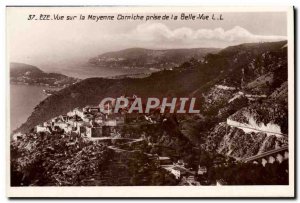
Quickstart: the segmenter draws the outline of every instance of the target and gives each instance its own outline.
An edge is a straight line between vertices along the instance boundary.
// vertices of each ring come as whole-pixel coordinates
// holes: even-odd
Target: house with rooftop
[[[98,106],[87,106],[83,108],[83,112],[87,114],[89,113],[93,114],[94,113],[100,113],[101,111],[100,112],[100,107]]]
[[[160,165],[171,165],[172,164],[172,160],[168,157],[158,157],[158,161]]]
[[[90,114],[86,114],[81,117],[84,122],[88,122],[88,123],[92,121],[93,120],[93,116]]]
[[[42,132],[49,132],[50,134],[50,127],[41,125],[37,125],[35,130],[36,130],[37,133]]]
[[[173,174],[174,175],[176,179],[180,179],[188,174],[187,172],[188,171],[184,169],[184,168],[176,166],[170,165],[163,165],[162,167],[166,170]]]
[[[64,122],[60,120],[59,121],[54,123],[54,127],[59,127],[61,129],[65,130],[68,126],[69,124]]]
[[[102,130],[102,126],[98,127],[88,126],[86,126],[86,137],[102,137],[103,135]]]
[[[103,125],[104,123],[104,118],[101,116],[97,116],[96,118],[95,116],[94,122],[99,125]]]
[[[75,130],[75,129],[72,125],[68,125],[63,129],[64,131],[64,132],[69,134]]]
[[[202,175],[206,173],[207,173],[207,167],[203,166],[200,166],[199,164],[198,173],[197,171],[198,175]]]
[[[76,115],[82,118],[84,117],[84,113],[83,110],[77,107],[77,109],[76,107],[73,111],[74,115]]]
[[[119,125],[123,125],[125,122],[124,115],[119,113],[117,113],[115,114],[105,115],[105,116],[104,120],[105,119],[103,123],[103,125],[107,126],[111,126],[114,127]]]

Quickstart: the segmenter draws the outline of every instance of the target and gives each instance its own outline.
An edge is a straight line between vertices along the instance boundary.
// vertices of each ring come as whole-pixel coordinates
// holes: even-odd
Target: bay
[[[23,123],[24,123],[31,114],[33,111],[36,105],[37,105],[43,100],[47,97],[47,95],[43,93],[43,89],[50,89],[45,87],[40,86],[22,85],[11,84],[10,87],[10,130],[11,132],[17,128]]]
[[[11,84],[10,87],[10,130],[11,132],[21,126],[26,121],[33,111],[36,106],[43,100],[48,96],[43,93],[43,89],[50,89],[50,88],[42,86],[23,85]],[[113,77],[122,75],[146,73],[150,70],[140,69],[128,69],[116,68],[98,67],[92,66],[88,64],[67,64],[69,65],[64,65],[48,67],[43,67],[44,71],[49,72],[55,72],[64,74],[68,76],[77,78],[84,79],[92,77]]]

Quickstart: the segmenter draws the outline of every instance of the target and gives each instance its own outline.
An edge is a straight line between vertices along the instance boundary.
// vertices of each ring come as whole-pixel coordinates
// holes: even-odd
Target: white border
[[[293,27],[294,23],[293,18],[293,9],[290,7],[284,7],[279,7],[171,7],[158,8],[156,7],[133,7],[135,8],[124,7],[118,8],[118,12],[132,11],[132,10],[145,12],[146,11],[164,12],[199,11],[207,12],[212,11],[216,12],[220,11],[225,12],[231,12],[235,11],[242,12],[260,11],[264,12],[279,11],[284,11],[288,12],[288,68],[289,106],[289,148],[290,185],[288,186],[224,186],[220,187],[214,186],[192,187],[172,186],[156,187],[158,186],[135,187],[125,187],[119,186],[115,187],[109,186],[111,187],[9,187],[9,175],[7,175],[7,196],[12,197],[293,197],[294,195],[294,137],[294,44]],[[100,9],[105,12],[112,12],[117,8],[109,7],[110,8],[97,7],[97,10]],[[81,13],[91,9],[90,7],[82,7],[77,9],[79,9]],[[6,139],[6,149],[7,155],[9,154],[9,139]],[[6,163],[7,174],[9,174],[9,161],[6,155]],[[6,71],[6,87],[9,88],[8,79],[8,71]],[[69,8],[65,7],[61,8],[64,12],[70,9],[73,10],[78,8]],[[5,132],[7,137],[10,135],[9,130]],[[9,105],[9,99],[7,96],[7,105]],[[8,115],[8,108],[6,108],[6,114]],[[8,93],[10,89],[6,89],[6,93]],[[6,65],[8,68],[8,59]],[[6,122],[8,126],[10,122]]]

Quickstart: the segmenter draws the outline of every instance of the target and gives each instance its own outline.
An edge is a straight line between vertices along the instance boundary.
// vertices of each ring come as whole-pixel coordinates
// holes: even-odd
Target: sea
[[[10,126],[11,132],[17,128],[23,123],[24,123],[31,114],[33,111],[36,105],[37,105],[43,100],[47,97],[47,95],[43,93],[43,89],[45,89],[45,87],[39,86],[25,85],[21,85],[11,84],[10,87]]]
[[[135,75],[154,72],[156,71],[150,70],[146,68],[117,68],[100,66],[96,66],[85,63],[76,63],[78,64],[73,63],[69,64],[70,63],[66,64],[62,64],[54,66],[53,65],[49,66],[45,65],[41,66],[37,66],[41,69],[46,72],[54,72],[63,74],[72,77],[83,79],[95,77],[100,77],[107,78],[120,76],[129,75]]]
[[[48,96],[43,93],[43,89],[50,89],[47,87],[27,85],[21,85],[11,84],[10,87],[10,132],[11,132],[21,126],[26,121],[33,111],[36,106],[43,100]],[[130,74],[137,74],[146,72],[142,69],[129,69],[131,70],[113,68],[115,69],[102,67],[82,66],[60,66],[60,69],[52,69],[51,71],[47,70],[46,72],[59,72],[68,76],[83,79],[93,77],[113,77]]]

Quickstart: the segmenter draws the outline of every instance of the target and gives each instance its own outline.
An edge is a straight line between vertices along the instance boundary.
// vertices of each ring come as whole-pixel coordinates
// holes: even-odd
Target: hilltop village
[[[111,102],[107,102],[104,107],[96,106],[87,106],[83,108],[76,108],[64,115],[61,115],[50,120],[40,125],[36,126],[36,132],[46,132],[51,133],[54,131],[62,131],[67,134],[74,133],[82,137],[92,138],[109,137],[113,137],[120,136],[120,129],[125,125],[149,125],[158,123],[161,118],[158,114],[148,114],[148,117],[146,114],[132,113],[127,113],[128,108],[121,108],[116,114],[112,108],[114,104]],[[126,98],[132,102],[136,99],[136,96]]]
[[[96,106],[87,106],[83,108],[76,108],[64,115],[58,116],[35,127],[34,132],[34,136],[46,136],[59,135],[68,140],[67,146],[75,146],[79,148],[81,141],[105,144],[111,150],[118,153],[126,153],[134,152],[140,149],[142,144],[151,145],[155,145],[144,132],[141,134],[137,134],[136,129],[148,129],[160,127],[162,123],[167,123],[169,118],[160,113],[161,106],[158,107],[152,110],[148,114],[128,113],[128,107],[121,108],[118,113],[114,113],[113,108],[114,103],[106,103],[104,107]],[[150,153],[147,151],[142,151],[146,156],[160,168],[171,174],[177,184],[182,185],[200,185],[200,183],[195,176],[199,175],[203,175],[207,173],[207,166],[197,166],[197,172],[192,168],[187,166],[187,164],[179,157],[175,157],[163,156],[156,153]],[[17,142],[26,138],[22,135],[18,133],[13,136],[13,140]],[[132,97],[126,97],[132,104],[138,96],[133,95]],[[133,128],[126,133],[124,129],[130,129]],[[113,142],[115,144],[106,144]]]

